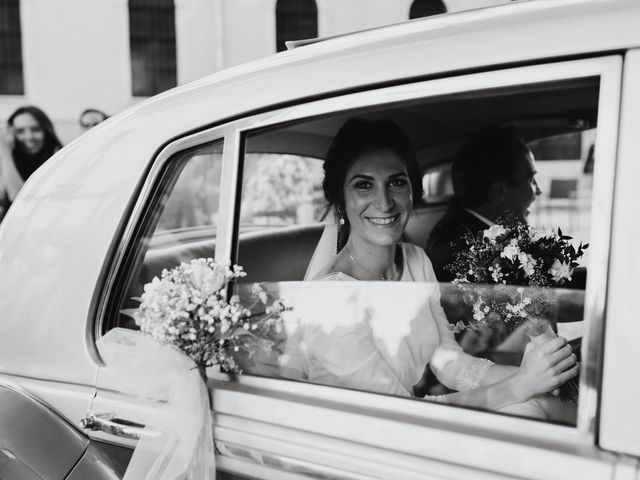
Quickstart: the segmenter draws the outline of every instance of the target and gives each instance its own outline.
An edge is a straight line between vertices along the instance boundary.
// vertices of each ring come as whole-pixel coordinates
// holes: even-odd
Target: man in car
[[[536,171],[533,154],[524,142],[510,131],[502,128],[495,128],[480,133],[469,140],[464,146],[454,161],[451,172],[454,192],[454,196],[445,214],[435,225],[427,242],[425,250],[433,264],[438,281],[444,282],[453,280],[454,276],[446,267],[454,261],[454,253],[463,245],[462,237],[467,233],[474,234],[491,226],[497,219],[509,214],[515,215],[523,220],[527,218],[530,206],[541,191],[535,179]]]
[[[456,277],[447,267],[455,260],[455,253],[464,247],[463,236],[468,233],[475,234],[489,227],[508,214],[515,215],[526,222],[529,208],[541,191],[535,179],[536,171],[533,154],[523,141],[508,129],[494,128],[482,132],[469,139],[453,162],[451,173],[454,192],[454,196],[445,214],[435,225],[428,239],[425,250],[433,265],[437,277],[440,282],[449,282]],[[502,329],[493,330],[485,325],[466,332],[457,339],[467,353],[490,358],[498,363],[520,365],[520,354],[509,351],[495,351],[496,346],[505,339],[508,333]],[[446,295],[443,299],[443,306],[449,318],[456,318],[453,310],[457,306],[446,302]],[[428,385],[434,381],[431,376],[425,379]]]

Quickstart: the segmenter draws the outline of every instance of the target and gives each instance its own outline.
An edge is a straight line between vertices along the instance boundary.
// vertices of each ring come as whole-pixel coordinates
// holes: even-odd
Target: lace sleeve
[[[478,388],[482,383],[488,369],[494,363],[487,359],[471,357],[468,361],[466,366],[459,373],[456,378],[456,391],[469,391]]]
[[[486,359],[477,358],[465,353],[462,348],[457,342],[449,328],[449,323],[440,302],[440,290],[436,289],[430,299],[430,310],[438,330],[440,342],[431,359],[430,364],[435,375],[446,387],[459,391],[467,391],[475,389],[482,385],[484,379],[488,369],[494,363]],[[424,267],[425,271],[424,276],[427,281],[436,281],[430,261],[425,257]]]

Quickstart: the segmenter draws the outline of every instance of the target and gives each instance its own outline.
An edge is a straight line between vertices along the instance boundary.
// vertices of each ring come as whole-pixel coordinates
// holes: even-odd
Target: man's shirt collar
[[[495,222],[492,221],[483,216],[476,212],[468,208],[463,209],[484,223],[489,227],[495,225]]]

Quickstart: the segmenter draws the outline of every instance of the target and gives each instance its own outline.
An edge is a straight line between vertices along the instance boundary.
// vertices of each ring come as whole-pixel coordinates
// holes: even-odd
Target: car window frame
[[[606,293],[614,177],[622,60],[618,55],[588,59],[573,60],[494,70],[370,90],[316,101],[241,119],[228,125],[234,128],[235,144],[234,161],[238,172],[241,167],[242,139],[249,132],[327,114],[383,105],[403,101],[491,89],[593,76],[600,77],[597,132],[598,138],[595,148],[595,157],[601,159],[610,159],[612,164],[604,166],[605,160],[599,160],[599,168],[594,172],[591,247],[592,261],[585,298],[585,319],[588,330],[584,337],[589,347],[589,353],[582,365],[580,385],[581,393],[576,430],[594,438],[597,421],[598,393],[602,362],[601,340],[603,332],[605,297],[602,292]],[[234,225],[229,222],[227,234],[216,248],[224,258],[234,258]],[[240,188],[237,176],[226,180],[236,185],[233,198],[237,197]],[[596,229],[595,225],[610,227]]]
[[[585,318],[589,329],[585,335],[590,353],[581,370],[581,396],[576,427],[549,424],[513,417],[502,417],[495,423],[495,414],[456,407],[382,396],[367,392],[358,392],[320,385],[292,382],[287,380],[247,376],[241,376],[234,380],[234,388],[254,389],[268,395],[286,392],[311,403],[319,398],[346,405],[371,406],[390,415],[399,410],[410,410],[411,416],[425,422],[450,421],[468,428],[507,434],[517,430],[532,441],[559,440],[575,446],[594,446],[596,441],[599,397],[598,392],[602,363],[600,343],[604,322],[607,276],[609,237],[610,233],[622,62],[620,55],[544,63],[519,67],[499,68],[483,72],[464,74],[361,91],[293,105],[242,118],[177,139],[165,147],[156,158],[132,213],[112,264],[103,298],[108,299],[113,287],[114,274],[120,269],[123,253],[134,247],[135,231],[144,213],[163,166],[174,154],[222,138],[223,146],[218,232],[215,251],[215,259],[223,261],[235,258],[236,230],[239,214],[244,137],[248,132],[293,121],[300,121],[325,114],[379,106],[396,102],[527,84],[593,76],[600,76],[600,87],[598,111],[598,137],[595,154],[599,160],[593,186],[592,233],[593,257],[585,300]],[[225,376],[210,369],[215,385],[221,389],[230,384]],[[99,338],[105,307],[98,311],[95,333]],[[609,166],[604,159],[611,159]]]
[[[182,155],[188,152],[221,141],[223,151],[222,162],[224,166],[224,145],[225,139],[224,128],[218,127],[181,138],[166,145],[159,151],[142,183],[138,196],[134,203],[133,208],[115,250],[102,286],[97,304],[93,323],[88,323],[89,331],[93,353],[99,365],[103,366],[104,362],[94,343],[105,333],[104,329],[115,321],[106,317],[115,307],[114,302],[118,301],[117,293],[122,286],[121,282],[130,279],[129,275],[120,272],[138,255],[142,247],[141,240],[147,232],[147,223],[150,217],[149,209],[156,205],[158,195],[165,193],[171,182],[175,183],[181,172],[176,173],[171,171],[171,163],[182,161]],[[220,179],[221,185],[219,199],[223,193],[222,182],[223,176],[221,171]]]
[[[638,346],[640,342],[640,330],[633,323],[637,317],[637,291],[636,287],[640,255],[637,248],[638,228],[637,216],[638,192],[637,180],[640,174],[640,163],[638,157],[640,150],[640,138],[637,133],[640,125],[640,90],[637,85],[640,72],[640,48],[625,51],[621,93],[619,134],[614,199],[615,209],[612,220],[611,237],[611,259],[609,273],[611,280],[608,286],[606,331],[601,341],[603,350],[602,373],[598,443],[603,449],[636,457],[640,456],[640,416],[635,414],[636,406],[640,400],[640,389],[634,379],[634,369],[638,361]]]

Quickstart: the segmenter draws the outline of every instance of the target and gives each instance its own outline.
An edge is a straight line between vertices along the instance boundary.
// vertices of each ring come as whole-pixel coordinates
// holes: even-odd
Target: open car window
[[[422,401],[434,401],[470,385],[456,375],[442,375],[442,364],[433,369],[437,338],[453,341],[461,354],[503,365],[517,367],[530,340],[545,333],[566,336],[577,356],[582,352],[581,339],[585,332],[584,310],[588,249],[580,248],[591,241],[591,203],[593,151],[598,129],[600,77],[586,75],[580,78],[530,83],[421,98],[328,113],[244,133],[243,178],[238,217],[240,222],[235,243],[236,261],[248,273],[234,291],[261,316],[275,314],[281,324],[251,333],[261,340],[252,351],[239,352],[237,359],[247,373],[391,395]],[[561,282],[526,282],[520,273],[530,266],[516,255],[510,259],[515,273],[498,279],[490,277],[463,284],[438,283],[435,278],[425,282],[301,282],[324,228],[317,213],[326,209],[319,194],[322,178],[320,169],[308,169],[306,179],[300,180],[301,169],[279,167],[279,152],[311,158],[323,157],[339,127],[350,118],[391,119],[409,136],[424,174],[425,196],[411,215],[403,240],[423,250],[436,223],[444,215],[453,193],[449,181],[451,163],[468,139],[490,127],[511,128],[540,159],[535,164],[542,192],[530,209],[528,235],[545,238],[579,252]],[[577,420],[578,384],[576,380],[553,395],[546,395],[527,405],[505,408],[499,412],[576,426]],[[279,186],[270,190],[295,206],[280,219],[271,194],[255,195],[256,158],[272,164]],[[529,252],[540,273],[549,277],[555,258],[538,258],[527,249],[531,239],[527,237],[527,245],[520,244],[521,252]],[[298,207],[313,203],[313,223],[302,221]],[[285,185],[309,186],[303,200]],[[276,219],[268,220],[255,213],[271,209]],[[537,331],[525,325],[524,319],[536,321]],[[251,233],[245,233],[246,219],[252,219]],[[260,177],[272,184],[271,173]],[[331,215],[322,221],[332,223]]]

